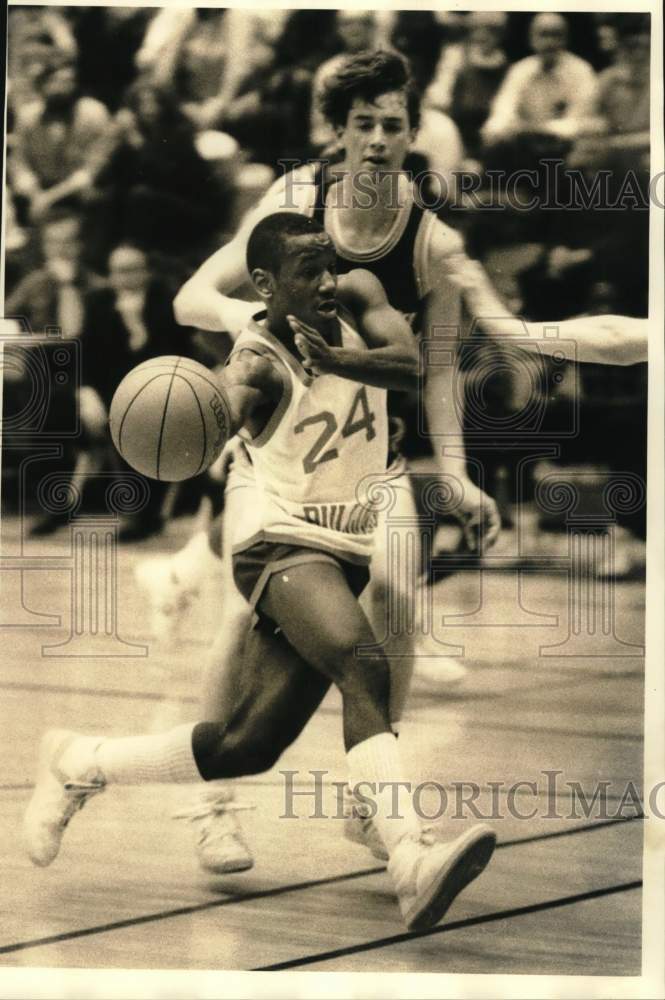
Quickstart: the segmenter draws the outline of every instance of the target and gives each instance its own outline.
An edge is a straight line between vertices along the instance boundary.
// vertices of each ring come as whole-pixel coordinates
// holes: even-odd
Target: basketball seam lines
[[[173,368],[169,384],[166,395],[157,445],[156,464],[156,479],[160,481],[160,468],[162,441],[168,408],[169,401],[173,385],[180,359],[178,358]]]
[[[205,462],[207,451],[207,432],[204,414],[197,394],[191,383],[185,378],[184,380],[191,390],[200,413],[203,436],[203,444],[201,460],[194,474],[194,476],[198,475],[203,469]]]
[[[133,405],[141,393],[154,381],[161,377],[164,373],[160,372],[139,388],[129,402],[126,407],[118,429],[118,450],[122,456],[122,436],[124,424],[132,405]]]

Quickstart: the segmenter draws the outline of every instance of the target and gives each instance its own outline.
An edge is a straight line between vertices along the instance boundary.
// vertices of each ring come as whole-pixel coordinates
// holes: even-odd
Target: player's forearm
[[[532,353],[552,355],[559,349],[556,338],[544,336],[544,326],[555,327],[560,337],[574,341],[576,345],[576,360],[580,362],[626,366],[646,362],[648,343],[648,320],[616,315],[603,315],[595,317],[580,317],[559,321],[555,324],[524,323],[530,341],[521,341],[519,346]]]
[[[407,391],[416,390],[418,383],[418,357],[412,352],[389,346],[366,351],[360,351],[344,348],[333,349],[331,360],[326,363],[324,372],[379,388]]]
[[[226,407],[224,415],[224,419],[227,429],[227,436],[229,440],[241,429],[252,415],[256,402],[257,394],[255,390],[244,384],[235,382],[232,369],[227,367],[220,374],[216,376],[216,380],[222,392],[222,396]]]
[[[246,277],[244,261],[244,247],[235,239],[219,250],[203,263],[195,273],[182,287],[176,295],[173,305],[176,321],[185,326],[191,326],[210,331],[225,330],[236,336],[243,327],[247,318],[246,304],[229,296],[241,286]]]
[[[431,366],[427,372],[424,387],[424,406],[435,459],[439,472],[463,481],[467,476],[467,467],[463,428],[464,387],[462,382],[463,374],[456,364]]]
[[[256,303],[250,303],[224,295],[205,283],[198,283],[191,279],[178,293],[173,304],[174,314],[177,322],[182,325],[212,332],[226,331],[235,339],[246,325],[257,308]]]

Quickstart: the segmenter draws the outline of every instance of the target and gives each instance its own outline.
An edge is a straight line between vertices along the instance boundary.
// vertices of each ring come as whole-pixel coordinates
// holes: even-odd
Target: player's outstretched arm
[[[352,313],[359,331],[369,350],[330,346],[316,330],[304,324],[295,316],[289,318],[296,345],[302,356],[304,365],[316,374],[331,374],[381,388],[409,391],[418,387],[418,355],[413,335],[404,317],[389,304],[383,286],[371,272],[358,269],[340,278],[338,284],[338,300]]]
[[[173,303],[175,318],[179,324],[208,331],[226,331],[235,338],[247,324],[257,304],[230,297],[229,293],[239,288],[248,278],[245,262],[246,239],[242,230],[227,244],[214,253],[181,288]]]
[[[491,547],[499,536],[501,521],[496,502],[473,482],[468,475],[463,423],[464,373],[460,370],[456,352],[449,349],[438,352],[442,362],[435,361],[436,352],[431,352],[424,385],[424,402],[430,434],[435,444],[434,453],[439,473],[444,477],[448,488],[452,491],[454,511],[462,523],[466,542],[471,551],[482,551]],[[462,241],[458,234],[439,222],[434,229],[429,248],[426,274],[429,291],[425,300],[423,331],[425,337],[434,338],[448,331],[448,336],[458,336],[461,325],[461,297],[458,289],[451,281],[451,260],[458,256],[465,257]]]
[[[569,320],[545,323],[527,322],[510,314],[496,292],[481,265],[476,261],[457,256],[450,276],[463,292],[468,308],[488,334],[497,338],[520,337],[519,347],[527,352],[550,355],[559,349],[556,337],[545,337],[545,327],[556,327],[562,337],[576,342],[578,362],[620,365],[634,364],[647,361],[647,320],[617,315],[604,315],[593,317],[576,317]]]
[[[253,433],[252,421],[261,417],[267,420],[281,398],[283,390],[283,381],[278,371],[268,359],[248,351],[241,351],[232,355],[228,364],[217,378],[217,382],[224,398],[227,410],[228,439],[244,427],[248,427]]]
[[[248,213],[234,238],[209,257],[182,287],[176,296],[173,306],[176,319],[179,324],[209,331],[226,331],[234,338],[239,334],[257,308],[256,303],[249,303],[230,296],[250,279],[246,267],[246,250],[249,234],[259,221],[274,212],[288,210],[296,212],[302,211],[308,206],[314,191],[311,168],[304,168],[278,178],[252,211]]]
[[[625,366],[646,362],[648,351],[648,319],[618,315],[601,315],[577,317],[555,323],[546,324],[526,322],[526,326],[529,338],[534,338],[533,351],[545,354],[553,354],[557,348],[556,338],[544,338],[544,326],[556,326],[561,337],[575,341],[577,350],[577,361],[592,363]],[[528,343],[519,345],[528,350],[532,346]]]

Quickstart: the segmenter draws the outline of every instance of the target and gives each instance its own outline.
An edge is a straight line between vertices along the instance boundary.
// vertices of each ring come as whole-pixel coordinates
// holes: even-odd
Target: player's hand
[[[334,357],[334,350],[317,330],[301,321],[293,315],[288,315],[287,320],[294,334],[295,344],[302,358],[303,367],[314,375],[321,375],[332,370]]]
[[[227,480],[232,466],[236,459],[236,454],[239,442],[238,436],[233,436],[227,443],[220,454],[208,468],[207,473],[213,481],[219,484],[225,484]]]
[[[455,512],[461,522],[465,541],[469,551],[479,555],[490,549],[495,543],[499,535],[501,527],[501,520],[497,505],[493,498],[480,489],[466,477],[460,484],[463,490],[463,497]]]

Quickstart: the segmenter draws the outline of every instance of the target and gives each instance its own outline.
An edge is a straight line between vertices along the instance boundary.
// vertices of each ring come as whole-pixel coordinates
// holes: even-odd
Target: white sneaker
[[[422,930],[435,926],[443,917],[457,895],[484,870],[492,855],[496,844],[496,835],[488,825],[478,824],[452,842],[436,842],[430,833],[423,831],[418,839],[408,835],[402,838],[392,853],[388,865],[388,870],[393,880],[403,918],[410,931]]]
[[[187,585],[174,566],[172,556],[158,556],[142,560],[134,568],[135,579],[148,598],[150,609],[150,628],[156,642],[167,649],[177,644],[185,614],[199,595],[199,587]]]
[[[197,833],[196,852],[201,868],[213,874],[224,874],[248,870],[253,867],[254,859],[244,839],[239,822],[235,815],[237,811],[255,809],[253,804],[236,803],[233,789],[215,783],[198,795],[192,806],[173,814],[175,819],[189,819],[193,824]]]
[[[73,815],[84,806],[90,798],[104,790],[106,783],[99,769],[95,765],[80,775],[69,775],[60,769],[59,764],[64,752],[79,735],[68,730],[49,730],[42,738],[39,755],[38,771],[34,791],[25,814],[23,824],[24,839],[30,858],[34,864],[44,867],[52,863],[59,851],[64,832]]]
[[[344,813],[344,835],[348,840],[366,847],[376,859],[388,862],[389,855],[384,843],[372,818],[363,811],[363,805],[353,794],[347,784],[344,789],[343,809]]]

